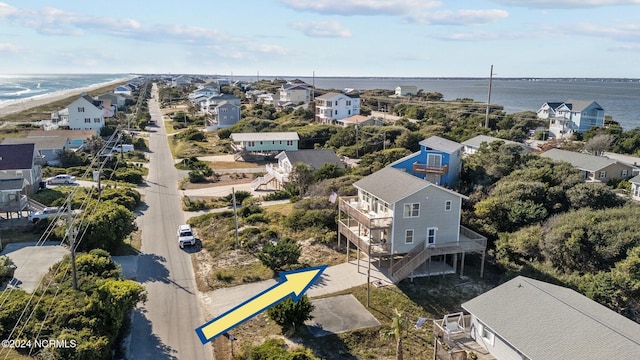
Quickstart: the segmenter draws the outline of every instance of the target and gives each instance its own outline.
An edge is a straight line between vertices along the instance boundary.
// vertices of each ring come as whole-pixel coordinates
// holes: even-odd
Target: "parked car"
[[[32,212],[28,217],[28,221],[35,223],[43,219],[54,217],[59,214],[61,215],[66,214],[66,209],[57,207],[46,207],[40,211]]]
[[[53,177],[48,178],[45,180],[48,185],[57,184],[61,184],[68,185],[76,182],[76,177],[74,176],[69,175],[65,174],[61,174]]]
[[[184,248],[185,243],[186,244],[191,245],[195,245],[196,241],[193,231],[190,225],[180,225],[178,228],[177,232],[177,236],[180,248]]]
[[[119,145],[112,148],[111,152],[118,153],[119,153],[122,151],[124,153],[126,153],[134,151],[134,145],[130,144],[122,144],[121,146]]]

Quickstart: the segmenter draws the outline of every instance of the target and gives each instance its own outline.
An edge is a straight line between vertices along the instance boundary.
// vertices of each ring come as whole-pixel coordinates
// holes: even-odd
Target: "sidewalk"
[[[311,298],[334,293],[365,284],[367,281],[367,264],[366,260],[360,260],[360,271],[355,261],[328,267],[317,282],[305,293]],[[202,293],[202,299],[206,309],[211,317],[217,316],[249,299],[277,283],[275,279],[228,288],[223,288],[208,292]],[[376,268],[372,265],[371,270],[371,282],[381,281],[388,286],[393,283]]]

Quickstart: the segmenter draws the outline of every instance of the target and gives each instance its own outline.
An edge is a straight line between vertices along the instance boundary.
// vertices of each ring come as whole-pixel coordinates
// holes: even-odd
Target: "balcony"
[[[416,162],[417,163],[413,163],[413,173],[416,174],[416,173],[421,174],[433,174],[444,175],[448,173],[448,165],[433,165],[423,164]]]
[[[381,213],[377,213],[369,210],[361,205],[357,196],[350,197],[341,197],[339,201],[339,210],[343,211],[348,217],[352,218],[369,229],[370,230],[382,229],[391,227],[393,217],[390,211]]]
[[[0,212],[17,212],[22,211],[26,209],[28,205],[28,199],[26,195],[20,195],[20,198],[16,200],[8,201],[1,201],[0,204]]]
[[[492,355],[472,338],[472,330],[470,324],[472,316],[459,313],[445,315],[443,319],[433,320],[433,332],[436,338],[436,352],[434,359],[442,360],[459,359],[469,359],[472,353],[476,355],[476,359],[481,360],[496,360],[496,358]]]

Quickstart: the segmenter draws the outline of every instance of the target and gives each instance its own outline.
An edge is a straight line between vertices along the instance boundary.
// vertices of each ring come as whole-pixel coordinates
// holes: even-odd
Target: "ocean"
[[[491,103],[503,106],[506,113],[538,110],[546,102],[562,102],[570,99],[579,100],[595,100],[605,109],[605,114],[610,116],[626,130],[640,127],[640,79],[514,79],[494,78],[492,84]],[[487,102],[489,78],[402,78],[348,77],[277,77],[283,79],[292,79],[297,78],[322,89],[341,89],[349,88],[358,90],[385,89],[393,90],[399,85],[413,85],[426,92],[441,92],[446,100],[454,100],[460,98],[468,98],[481,102]],[[36,74],[32,75],[0,75],[0,102],[34,97],[61,90],[79,88],[127,77],[127,74]],[[256,76],[234,76],[232,80],[256,81]],[[260,79],[272,79],[275,77],[260,77]]]
[[[0,75],[0,103],[7,101],[18,100],[46,95],[58,91],[85,87],[98,84],[112,81],[130,76],[126,74],[16,74],[14,75]]]

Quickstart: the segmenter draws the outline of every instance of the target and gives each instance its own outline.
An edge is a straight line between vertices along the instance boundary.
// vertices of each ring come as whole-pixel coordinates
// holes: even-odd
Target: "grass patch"
[[[288,215],[292,212],[294,204],[292,203],[284,203],[282,204],[276,204],[265,206],[264,205],[265,212],[269,215],[273,214],[278,213],[284,216]]]
[[[208,164],[213,170],[228,169],[251,168],[259,168],[264,167],[264,164],[254,163],[255,162],[229,161],[217,161],[213,162],[208,162]]]
[[[271,279],[274,277],[273,271],[262,265],[256,258],[256,261],[246,264],[239,265],[232,268],[226,268],[213,271],[207,280],[207,285],[210,289],[214,289],[228,287],[232,287],[248,283]]]
[[[37,230],[39,228],[32,225],[27,225],[27,226],[7,228],[0,229],[0,239],[1,249],[5,246],[10,243],[14,243],[33,242],[38,241],[42,235],[42,231]]]

